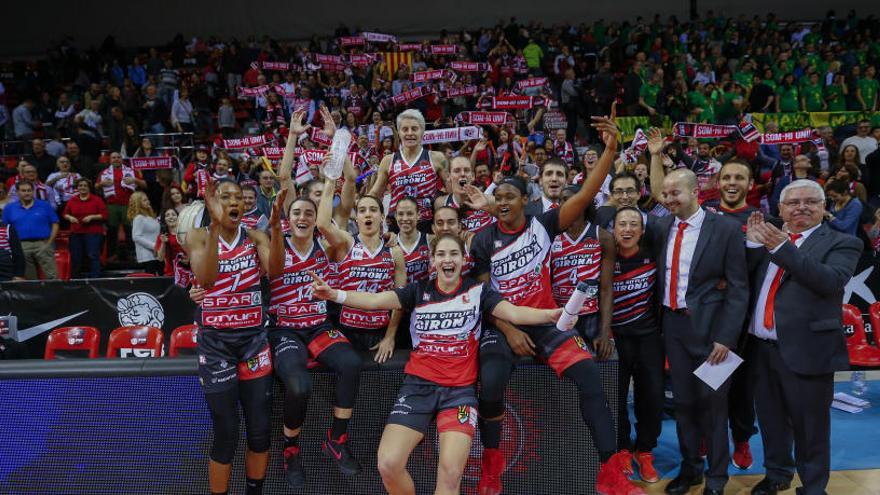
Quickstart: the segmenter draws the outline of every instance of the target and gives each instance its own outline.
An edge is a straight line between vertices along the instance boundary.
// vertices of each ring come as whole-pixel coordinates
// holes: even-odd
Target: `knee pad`
[[[478,402],[479,408],[478,410],[480,418],[496,418],[502,416],[505,411],[505,405],[503,401],[489,401],[481,399]]]
[[[237,417],[233,418],[231,414],[218,418],[214,418],[214,436],[211,451],[210,458],[216,462],[223,464],[230,464],[234,460],[238,439],[239,433]]]
[[[505,359],[493,358],[483,359],[480,366],[480,398],[487,401],[503,402],[504,393],[511,374],[511,363]]]
[[[247,445],[249,450],[256,453],[262,453],[268,451],[270,448],[270,430],[269,421],[267,420],[267,427],[265,432],[261,431],[250,434],[247,439]]]

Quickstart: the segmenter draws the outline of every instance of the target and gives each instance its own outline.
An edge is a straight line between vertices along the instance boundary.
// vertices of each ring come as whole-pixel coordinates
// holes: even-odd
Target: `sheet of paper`
[[[832,408],[841,410],[846,412],[853,413],[858,413],[863,411],[863,409],[859,407],[854,406],[838,400],[834,400],[831,406]]]
[[[711,365],[705,362],[698,367],[693,373],[702,380],[714,390],[717,390],[743,361],[743,359],[735,353],[730,351],[724,361],[715,365]]]
[[[870,402],[866,400],[855,397],[844,392],[838,392],[833,395],[834,400],[855,406],[861,408],[865,408],[870,406]]]

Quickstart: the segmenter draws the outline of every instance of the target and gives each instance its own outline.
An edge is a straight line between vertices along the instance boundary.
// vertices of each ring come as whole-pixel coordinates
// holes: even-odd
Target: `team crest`
[[[469,297],[468,294],[463,294],[462,297],[462,302],[468,304],[466,303],[470,303]]]
[[[465,405],[460,405],[457,409],[457,419],[460,424],[466,424],[469,418],[469,411],[470,407]]]
[[[340,337],[339,331],[335,329],[331,329],[327,331],[327,334],[330,339],[336,339]]]
[[[579,348],[580,347],[583,351],[588,351],[588,347],[586,343],[582,337],[578,336],[574,336],[575,341]]]

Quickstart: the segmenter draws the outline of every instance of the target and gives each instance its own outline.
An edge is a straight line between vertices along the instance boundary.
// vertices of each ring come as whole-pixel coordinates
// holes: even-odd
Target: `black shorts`
[[[338,327],[355,349],[361,351],[368,351],[375,346],[384,338],[387,328],[385,327],[374,329],[361,329],[342,325]]]
[[[272,366],[270,350],[265,329],[261,327],[227,330],[199,327],[197,348],[199,381],[205,393],[221,392],[237,385],[238,380],[247,380],[259,378],[271,374]]]
[[[584,315],[580,315],[573,329],[590,345],[595,338],[598,337],[599,331],[599,312],[595,312]]]
[[[324,323],[312,328],[299,329],[284,327],[270,327],[268,333],[268,339],[276,360],[283,358],[286,353],[301,353],[312,359],[316,360],[321,353],[333,344],[350,342],[340,331],[333,329],[329,323]]]
[[[535,346],[536,356],[547,364],[560,376],[570,366],[580,361],[592,358],[587,342],[575,329],[560,331],[553,325],[542,325],[540,326],[516,326],[522,331],[528,334]],[[486,327],[480,343],[480,359],[494,354],[509,358],[513,364],[513,352],[504,334],[500,331],[492,327]]]
[[[432,419],[436,418],[438,434],[449,431],[458,431],[473,437],[477,422],[477,402],[475,389],[473,385],[454,387],[446,387],[413,375],[407,374],[400,388],[397,400],[388,417],[388,424],[398,424],[425,434]]]

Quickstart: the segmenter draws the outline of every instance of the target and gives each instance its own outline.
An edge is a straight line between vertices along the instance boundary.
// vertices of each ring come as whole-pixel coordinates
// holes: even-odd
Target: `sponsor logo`
[[[164,309],[160,302],[152,295],[144,292],[136,292],[118,300],[117,303],[117,310],[119,323],[124,326],[149,326],[158,328],[162,328],[165,320],[165,316]]]
[[[579,348],[580,347],[583,351],[588,351],[588,347],[586,343],[582,337],[578,336],[574,336],[575,341]]]
[[[225,308],[241,306],[250,306],[262,304],[261,294],[258,292],[249,292],[247,293],[222,295],[205,297],[202,303],[202,307],[207,309],[220,308]]]
[[[201,365],[206,365],[207,361],[206,356],[204,355],[199,355],[199,359],[198,357],[199,363]]]
[[[120,358],[127,358],[131,357],[136,358],[145,358],[156,357],[153,349],[126,348],[125,348],[119,348]]]

